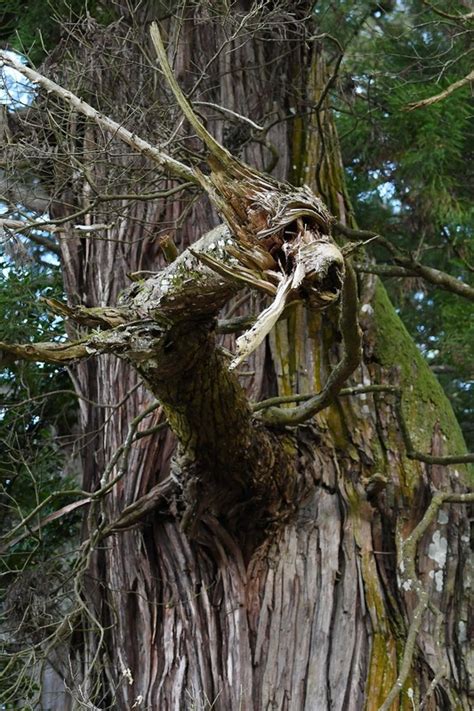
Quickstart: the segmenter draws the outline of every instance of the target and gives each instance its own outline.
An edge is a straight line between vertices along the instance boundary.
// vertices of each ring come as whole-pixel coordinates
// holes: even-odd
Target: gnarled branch
[[[297,407],[290,409],[270,407],[262,413],[261,418],[265,423],[275,425],[297,425],[301,424],[329,405],[337,395],[345,382],[359,365],[361,356],[361,335],[358,323],[358,301],[356,277],[353,268],[347,263],[346,268],[346,276],[344,284],[339,325],[343,340],[343,356],[330,375],[322,391]]]

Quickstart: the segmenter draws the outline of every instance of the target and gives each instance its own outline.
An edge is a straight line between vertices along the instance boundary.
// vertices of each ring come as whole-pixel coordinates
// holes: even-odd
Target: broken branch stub
[[[263,290],[274,291],[276,302],[263,313],[250,332],[241,338],[241,349],[237,357],[238,362],[261,342],[279,316],[288,300],[302,297],[311,308],[324,308],[340,298],[345,272],[343,255],[331,238],[331,227],[334,220],[323,202],[306,186],[297,188],[265,175],[236,159],[208,132],[182,91],[172,71],[158,26],[153,22],[150,31],[161,69],[178,104],[192,127],[209,151],[208,162],[211,171],[209,177],[195,171],[210,199],[227,224],[237,243],[229,252],[242,266],[241,273],[236,277],[257,287],[265,283]],[[223,275],[229,267],[203,255],[203,259],[208,267]]]

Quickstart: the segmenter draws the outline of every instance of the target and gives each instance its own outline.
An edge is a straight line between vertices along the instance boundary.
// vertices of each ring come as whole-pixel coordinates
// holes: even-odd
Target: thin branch
[[[474,69],[470,73],[461,79],[453,83],[440,93],[426,99],[416,102],[412,102],[406,106],[404,110],[409,111],[423,107],[428,106],[443,100],[457,90],[465,86],[474,80]]]
[[[124,475],[126,471],[131,447],[135,439],[136,431],[140,422],[157,409],[161,405],[157,400],[151,404],[131,421],[126,439],[123,443],[116,451],[104,471],[100,481],[101,488],[92,495],[94,499],[102,498]],[[123,459],[118,473],[113,480],[109,481],[109,477],[119,459]],[[162,423],[164,427],[166,423]]]
[[[97,194],[97,200],[100,202],[104,201],[127,200],[146,201],[170,197],[177,193],[194,186],[197,183],[189,181],[189,182],[182,183],[167,190],[156,191],[149,193],[99,194]]]
[[[30,397],[20,401],[12,402],[4,401],[0,400],[0,408],[14,408],[23,406],[39,400],[43,400],[50,397],[53,397],[64,394],[71,395],[98,408],[105,409],[115,409],[121,405],[121,403],[115,404],[104,404],[88,398],[76,390],[70,389],[59,389],[55,390],[49,391],[36,396]]]
[[[54,492],[43,500],[10,531],[1,540],[5,541],[4,545],[0,547],[0,554],[4,553],[10,548],[42,529],[46,525],[81,507],[100,500],[105,496],[126,473],[130,451],[133,443],[145,437],[153,435],[169,425],[166,421],[148,429],[137,432],[138,425],[151,413],[159,407],[160,403],[154,402],[131,421],[129,431],[126,439],[116,451],[106,468],[102,477],[100,489],[75,502],[68,504],[46,516],[33,526],[27,524],[57,498],[68,496],[84,496],[85,492],[81,490],[70,490]],[[127,527],[153,508],[162,494],[171,492],[171,488],[164,482],[150,490],[144,497],[126,507],[118,519],[101,531],[101,535],[108,535],[113,531]],[[118,474],[111,481],[107,481],[110,473],[121,458],[122,460]],[[16,532],[25,527],[29,527],[27,531],[14,538]]]
[[[357,264],[355,267],[357,273],[362,273],[373,274],[384,277],[398,277],[405,278],[417,276],[416,272],[400,266],[381,264],[367,264],[369,265],[361,264]]]
[[[77,360],[104,353],[112,353],[119,356],[128,347],[130,334],[126,328],[133,329],[137,322],[141,325],[148,323],[142,319],[138,322],[124,316],[124,314],[133,314],[130,310],[118,308],[93,308],[77,307],[79,316],[74,315],[75,310],[61,304],[60,314],[65,315],[73,314],[72,318],[84,323],[81,315],[83,311],[95,316],[93,323],[105,326],[107,330],[93,332],[80,340],[62,343],[50,342],[44,342],[24,344],[10,344],[0,341],[0,366],[6,367],[16,360],[22,360],[60,364],[65,364],[77,361]],[[46,300],[46,302],[60,304],[54,300]]]
[[[427,282],[433,285],[461,296],[471,301],[474,301],[474,288],[450,275],[437,269],[422,264],[416,260],[405,256],[392,244],[386,239],[374,232],[363,230],[358,230],[352,229],[337,221],[334,226],[336,230],[350,239],[367,239],[377,237],[377,243],[386,249],[391,254],[396,265],[407,270],[406,274],[399,273],[387,274],[390,276],[411,276],[415,275],[422,278]],[[360,271],[373,268],[370,266],[359,268]]]
[[[459,15],[449,13],[438,8],[434,6],[427,0],[422,0],[424,5],[425,5],[432,11],[436,14],[447,19],[454,20],[454,21],[463,23],[465,22],[469,22],[474,19],[474,11]]]
[[[25,184],[13,178],[6,175],[5,170],[0,170],[0,199],[13,207],[13,209],[17,209],[18,204],[20,204],[29,210],[41,214],[47,212],[52,202],[52,198],[39,184]]]
[[[9,549],[35,533],[43,529],[43,527],[81,507],[90,504],[91,497],[86,497],[70,504],[68,504],[46,516],[33,526],[28,526],[28,530],[11,540],[5,545],[0,548],[0,553],[3,554]],[[48,496],[48,500],[42,501],[40,507],[36,507],[35,511],[30,514],[17,525],[15,530],[28,524],[29,520],[39,513],[40,508],[44,508],[52,500]],[[59,497],[71,492],[57,492],[57,496]],[[75,496],[77,492],[73,492]]]
[[[162,169],[170,174],[183,179],[194,184],[200,185],[201,183],[195,171],[187,166],[168,155],[130,131],[118,123],[102,114],[77,96],[29,67],[24,65],[1,49],[0,59],[4,64],[15,69],[31,81],[38,84],[48,92],[55,94],[79,112],[92,120],[97,124],[123,141],[132,148],[159,165]]]
[[[421,453],[415,449],[403,412],[402,403],[402,389],[396,386],[375,384],[366,386],[355,386],[342,389],[333,396],[338,397],[364,394],[369,393],[389,393],[395,396],[395,413],[405,446],[407,458],[430,464],[448,465],[474,462],[474,452],[461,455],[437,456]],[[253,404],[252,408],[254,412],[273,408],[278,405],[294,402],[308,403],[316,400],[322,396],[326,389],[319,394],[298,394],[269,398]],[[290,409],[282,412],[292,412]],[[264,414],[263,419],[267,419]]]
[[[25,223],[24,221],[5,218],[0,218],[0,229],[4,230],[8,238],[13,237],[17,233],[29,232],[24,236],[34,243],[44,247],[49,251],[59,256],[60,254],[60,248],[53,240],[45,236],[34,234],[28,231],[35,229],[39,229],[54,232],[55,228],[53,224],[39,221],[29,222]]]
[[[48,505],[58,498],[69,496],[84,496],[85,492],[79,489],[75,490],[56,491],[51,493],[43,500],[28,514],[6,534],[0,539],[6,543],[0,549],[0,553],[4,553],[9,548],[38,529],[38,527],[30,528],[27,533],[16,538],[13,538],[20,529],[28,525],[30,521],[34,518]],[[86,499],[81,499],[81,503],[75,502],[75,506],[83,505],[91,500],[88,496]]]
[[[234,111],[230,109],[211,102],[201,101],[194,101],[193,104],[198,105],[207,106],[216,109],[216,110],[234,117],[240,121],[245,122],[253,128],[258,131],[264,131],[265,127],[259,125],[247,117]]]
[[[442,456],[435,456],[422,453],[416,450],[412,441],[410,432],[403,414],[402,405],[402,392],[400,389],[395,394],[395,409],[400,428],[401,433],[405,444],[407,457],[411,459],[415,459],[430,464],[436,464],[445,465],[474,462],[474,453],[469,453],[464,455]]]
[[[417,637],[423,620],[423,615],[428,605],[429,595],[425,590],[421,589],[418,593],[418,602],[413,613],[412,621],[409,627],[408,634],[405,643],[403,655],[399,673],[396,682],[392,687],[384,702],[378,711],[390,711],[392,704],[401,692],[404,685],[408,677],[412,664]]]
[[[182,91],[170,66],[167,55],[157,23],[153,22],[150,28],[150,34],[160,65],[161,69],[172,92],[182,112],[193,128],[199,137],[215,157],[219,158],[225,164],[233,160],[231,154],[210,134],[196,115],[190,103]]]
[[[306,402],[316,396],[313,394],[293,394],[286,396],[277,396],[253,403],[252,407],[253,413],[273,406],[295,402]],[[361,394],[383,392],[396,392],[396,386],[376,385],[369,385],[367,386],[359,386],[344,388],[339,391],[338,396],[361,395]]]

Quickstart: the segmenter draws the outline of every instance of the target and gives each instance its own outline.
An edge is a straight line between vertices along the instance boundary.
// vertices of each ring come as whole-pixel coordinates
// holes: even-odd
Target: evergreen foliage
[[[352,202],[361,227],[383,234],[395,245],[425,264],[446,272],[467,283],[471,280],[474,261],[474,212],[471,199],[474,193],[472,101],[469,87],[462,88],[438,103],[411,111],[406,110],[409,104],[437,94],[471,70],[468,48],[473,32],[459,22],[436,14],[424,2],[394,3],[389,12],[377,10],[364,18],[364,30],[347,39],[346,54],[339,80],[339,91],[334,98]],[[436,370],[450,398],[469,442],[473,442],[474,416],[472,405],[472,381],[474,307],[451,294],[429,287],[418,279],[386,279],[386,284],[404,322],[422,351]],[[443,3],[437,5],[445,13],[459,14],[460,6],[457,2]],[[387,252],[377,246],[373,251],[380,263],[391,262]]]
[[[54,494],[54,498],[40,509],[28,524],[34,535],[22,538],[20,529],[17,543],[0,557],[0,596],[3,600],[4,630],[13,624],[21,635],[33,634],[32,630],[20,629],[22,622],[18,618],[21,601],[18,596],[4,595],[12,583],[23,585],[23,593],[34,590],[39,581],[49,579],[69,567],[69,553],[77,537],[79,517],[73,515],[33,532],[39,521],[72,500],[61,492],[77,487],[74,466],[67,466],[67,458],[71,453],[68,445],[76,417],[75,402],[67,374],[64,370],[45,364],[16,362],[0,374],[0,537],[10,534],[20,522]],[[0,270],[4,277],[0,281],[0,308],[2,315],[2,338],[17,342],[41,340],[58,340],[63,334],[63,323],[46,311],[40,296],[58,296],[61,292],[58,268],[33,265],[19,266],[6,257],[0,260]],[[35,682],[24,674],[25,666],[18,660],[7,662],[14,649],[6,649],[5,663],[9,664],[0,687],[0,701],[7,704],[1,708],[13,708],[8,705],[10,685],[15,679],[16,694],[21,687],[25,702],[35,691]],[[16,683],[16,670],[23,671],[23,682]],[[0,670],[4,659],[0,654]]]
[[[60,26],[66,22],[75,22],[87,11],[98,19],[102,19],[106,22],[111,16],[111,12],[104,10],[100,2],[91,1],[86,3],[82,0],[62,0],[55,2],[48,0],[4,0],[0,13],[0,41],[7,41],[10,48],[26,55],[35,64],[39,63],[44,57],[46,53],[52,50],[61,38]]]

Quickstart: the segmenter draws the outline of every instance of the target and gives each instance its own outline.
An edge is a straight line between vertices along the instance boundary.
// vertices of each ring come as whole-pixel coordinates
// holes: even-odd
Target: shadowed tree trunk
[[[53,218],[85,210],[82,216],[62,225],[59,240],[68,306],[115,307],[121,291],[120,304],[135,313],[120,333],[120,358],[108,353],[69,365],[76,388],[89,399],[81,402],[83,489],[93,492],[118,477],[107,496],[92,503],[84,524],[87,569],[77,582],[85,610],[75,621],[69,661],[61,666],[71,698],[49,703],[51,708],[178,709],[376,710],[382,707],[406,662],[408,671],[386,709],[413,709],[425,698],[425,709],[468,709],[471,685],[466,664],[468,533],[465,505],[447,500],[410,539],[437,491],[463,493],[464,466],[427,463],[408,456],[402,428],[407,426],[416,450],[438,457],[464,452],[461,434],[444,394],[401,323],[376,277],[367,274],[358,282],[362,357],[341,395],[311,417],[303,413],[298,423],[282,421],[295,403],[253,412],[250,403],[274,396],[320,393],[343,353],[337,304],[323,311],[298,302],[289,305],[266,340],[236,370],[230,370],[227,349],[235,350],[235,336],[216,334],[216,318],[259,312],[271,301],[262,292],[244,292],[236,282],[203,267],[199,252],[234,239],[227,227],[219,227],[191,252],[184,251],[221,222],[205,198],[191,189],[176,196],[145,201],[126,198],[95,202],[95,195],[144,193],[177,185],[157,175],[152,163],[70,108],[61,119],[75,156],[55,166]],[[259,124],[275,123],[264,136],[243,121],[204,106],[208,130],[248,164],[262,171],[275,161],[273,176],[313,190],[342,225],[356,227],[347,195],[335,127],[325,97],[330,76],[323,46],[308,39],[303,20],[271,13],[232,38],[233,25],[202,4],[183,21],[173,18],[164,23],[175,75],[185,92],[201,81],[191,99],[215,103]],[[162,75],[150,71],[148,22],[156,17],[150,6],[142,15],[124,19],[109,31],[91,24],[83,32],[95,41],[94,72],[80,87],[91,104],[89,81],[100,86],[101,110],[121,122],[129,105],[142,113],[127,120],[126,127],[157,144],[164,108],[176,120],[181,114],[169,99]],[[182,256],[158,275],[131,285],[126,274],[164,268],[157,236],[170,231]],[[112,467],[113,457],[129,435],[133,420],[155,401],[161,402],[139,424],[145,430],[167,420],[169,427],[138,439]],[[77,219],[89,227],[106,224],[108,228],[78,236]],[[65,69],[57,74],[54,55],[48,73],[66,84]],[[186,278],[202,269],[205,277],[188,287]],[[402,393],[403,421],[397,413],[398,387]],[[183,145],[197,151],[199,141],[191,137]],[[69,325],[71,339],[83,327]],[[86,50],[76,47],[79,64]],[[101,350],[99,334],[92,347]]]

